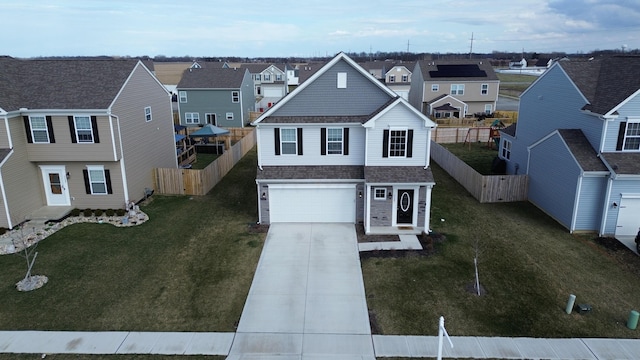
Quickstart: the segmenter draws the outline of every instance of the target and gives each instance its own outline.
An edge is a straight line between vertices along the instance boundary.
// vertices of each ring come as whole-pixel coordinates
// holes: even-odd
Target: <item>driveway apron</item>
[[[286,355],[305,358],[320,355],[334,355],[358,358],[373,356],[373,347],[354,224],[320,223],[278,223],[271,225],[265,243],[237,330],[229,358],[238,359],[262,355]]]

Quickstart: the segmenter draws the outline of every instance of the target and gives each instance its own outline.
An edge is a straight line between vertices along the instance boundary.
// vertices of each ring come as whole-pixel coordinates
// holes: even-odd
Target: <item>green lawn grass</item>
[[[472,142],[470,143],[462,143],[440,144],[457,157],[473,168],[482,175],[492,175],[491,168],[493,159],[499,154],[496,148],[495,143],[491,143],[492,147],[489,147],[489,143],[485,142]]]
[[[63,330],[108,331],[112,330],[135,331],[235,331],[262,247],[264,235],[250,232],[248,225],[256,222],[255,167],[257,157],[254,149],[207,195],[202,197],[170,196],[153,196],[150,203],[141,207],[151,219],[138,227],[117,228],[107,224],[76,224],[60,230],[39,243],[37,260],[31,273],[49,276],[49,282],[41,289],[25,293],[16,291],[15,283],[23,277],[26,270],[25,260],[17,255],[0,255],[0,330]]]
[[[196,160],[192,165],[192,169],[204,169],[216,159],[221,155],[216,154],[198,153],[196,156]]]
[[[619,258],[594,242],[594,235],[572,235],[535,207],[527,202],[490,204],[480,204],[440,168],[432,163],[436,185],[433,191],[431,226],[434,231],[445,235],[446,240],[437,246],[437,254],[428,257],[388,258],[363,259],[362,263],[368,306],[375,314],[382,334],[437,335],[438,316],[445,316],[449,335],[464,336],[599,337],[640,338],[640,333],[626,328],[626,319],[631,309],[640,309],[640,259],[628,250],[618,250],[630,256]],[[594,309],[587,315],[574,313],[567,315],[564,311],[569,294],[576,294],[578,303],[590,303]],[[488,292],[480,297],[466,290],[474,281],[475,241],[478,241],[480,283]]]

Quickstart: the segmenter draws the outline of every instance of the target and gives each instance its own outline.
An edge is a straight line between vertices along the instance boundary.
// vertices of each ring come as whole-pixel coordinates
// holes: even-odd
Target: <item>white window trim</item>
[[[465,85],[463,84],[451,84],[450,93],[450,95],[464,95]],[[454,94],[454,86],[456,90]]]
[[[393,127],[389,129],[388,151],[388,157],[391,158],[406,158],[408,147],[407,149],[408,132],[409,128],[399,128]],[[404,150],[403,155],[392,155],[392,151],[391,147],[392,143],[392,132],[394,131],[403,131],[404,133]]]
[[[625,129],[624,140],[623,139],[622,151],[627,152],[636,152],[640,151],[640,148],[628,149],[626,149],[627,144],[627,140],[631,138],[639,138],[640,136],[631,136],[627,135],[627,131],[629,131],[629,125],[634,124],[639,124],[638,126],[640,126],[640,120],[639,118],[633,117],[628,117],[626,122],[627,122]]]
[[[280,154],[285,156],[290,155],[298,155],[298,133],[297,128],[281,128],[280,131]],[[290,130],[294,132],[295,136],[295,140],[293,141],[284,141],[283,131],[285,131],[286,130]],[[284,142],[285,143],[289,143],[287,144],[293,143],[295,144],[294,151],[294,153],[285,153],[283,147]]]
[[[234,116],[233,112],[227,112],[226,115],[226,120],[234,120]]]
[[[185,115],[185,124],[200,124],[199,113],[197,112],[186,112]],[[190,120],[189,115],[191,115],[191,119]],[[195,114],[196,116],[194,117],[193,115]],[[198,121],[193,121],[196,120]]]
[[[326,142],[325,146],[327,155],[343,155],[344,153],[344,129],[342,128],[327,128],[326,131]],[[329,134],[330,130],[339,130],[340,132],[340,141],[330,141],[329,138]],[[340,152],[338,153],[330,153],[329,144],[331,143],[340,143]]]
[[[238,91],[232,91],[231,93],[232,103],[239,103],[240,101],[240,92]]]
[[[394,83],[395,81],[395,75],[389,75],[389,81],[390,83]]]
[[[374,187],[373,190],[373,194],[374,200],[382,201],[387,199],[387,190],[386,188]],[[384,192],[384,195],[380,197],[378,197],[377,193],[380,189],[381,190]]]
[[[188,102],[187,93],[186,91],[179,91],[179,102],[182,103],[186,103]]]
[[[148,122],[152,121],[152,113],[151,108],[152,107],[148,106],[144,108],[145,116],[145,121]]]
[[[488,95],[489,89],[489,84],[481,84],[481,95]]]
[[[432,92],[438,92],[439,90],[439,84],[432,84],[431,89]]]
[[[47,121],[46,116],[41,116],[37,115],[35,116],[29,116],[29,120],[30,128],[32,143],[39,143],[43,144],[46,143],[50,143],[50,136]],[[44,121],[44,129],[36,129],[36,131],[44,131],[46,134],[46,141],[36,141],[36,138],[34,132],[34,128],[32,120],[32,118],[42,118]]]
[[[108,195],[107,182],[106,175],[104,171],[104,166],[102,165],[87,165],[86,168],[88,172],[88,178],[91,191],[91,195]],[[93,182],[91,172],[94,171],[101,171],[102,173],[103,180],[102,182],[104,186],[104,193],[100,192],[95,192],[94,189],[94,183],[99,183],[99,181],[94,181]]]
[[[486,114],[491,114],[493,110],[493,106],[490,104],[485,104],[485,110],[484,110]]]
[[[345,72],[338,72],[337,75],[337,88],[347,88],[347,73]]]
[[[409,76],[407,74],[403,74],[402,77],[402,82],[409,82]]]
[[[506,139],[502,139],[500,158],[504,159],[505,160],[510,160],[511,150],[511,148],[512,144],[510,140]]]
[[[84,116],[75,116],[73,117],[74,123],[74,129],[76,136],[76,140],[78,144],[82,143],[85,144],[93,144],[95,140],[94,137],[94,131],[92,122],[90,116],[86,116],[82,115]],[[88,131],[90,132],[91,136],[91,141],[81,140],[79,132],[77,120],[79,117],[84,118],[88,118],[89,120],[89,127]],[[79,130],[87,131],[87,129],[81,129]]]

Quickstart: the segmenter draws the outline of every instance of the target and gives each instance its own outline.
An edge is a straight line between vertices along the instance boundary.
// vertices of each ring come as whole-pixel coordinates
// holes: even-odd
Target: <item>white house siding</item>
[[[294,97],[288,100],[285,106],[275,111],[272,116],[287,116],[304,115],[308,116],[357,115],[367,115],[374,112],[391,99],[390,95],[344,61],[340,61],[303,89]],[[337,89],[337,76],[338,72],[347,72],[347,87],[343,89]]]
[[[529,172],[529,191],[528,196],[529,200],[568,229],[570,230],[573,216],[573,208],[577,194],[577,182],[581,172],[558,133],[532,148]],[[556,176],[547,176],[553,174]]]
[[[574,226],[574,231],[598,231],[601,223],[602,215],[602,205],[604,201],[606,189],[606,185],[608,177],[604,175],[592,175],[586,174],[582,179],[580,190],[579,199],[576,210],[576,216]]]
[[[114,103],[112,110],[113,114],[119,116],[124,152],[124,160],[129,200],[137,201],[144,197],[146,188],[152,189],[154,184],[153,175],[153,168],[177,168],[177,164],[172,113],[170,98],[163,86],[142,67],[138,66]],[[144,110],[148,106],[152,107],[152,121],[146,122]]]
[[[403,106],[396,106],[386,113],[380,118],[375,121],[375,128],[368,128],[368,145],[366,165],[369,166],[425,166],[426,162],[426,154],[429,138],[430,130],[424,127],[424,121],[416,117],[416,115],[407,108]],[[400,128],[413,129],[413,146],[411,158],[402,158],[392,157],[382,158],[383,136],[383,131],[390,127],[396,127]]]
[[[635,196],[640,196],[640,188],[638,184],[640,181],[640,176],[626,178],[620,178],[620,177],[613,182],[611,187],[610,196],[607,202],[607,212],[603,234],[612,236],[616,233],[616,229],[619,207],[613,207],[612,205],[615,201],[618,205],[621,203],[622,195]],[[639,223],[637,227],[640,227]]]
[[[258,130],[259,143],[261,148],[261,164],[265,166],[323,165],[360,165],[364,164],[365,134],[364,128],[359,124],[349,124],[349,155],[320,155],[321,145],[320,146],[321,139],[320,132],[322,127],[345,127],[348,125],[332,124],[305,125],[297,124],[260,124]],[[303,127],[303,155],[275,155],[274,128],[296,128]]]
[[[617,119],[609,122],[607,126],[607,130],[605,134],[604,147],[603,152],[611,152],[616,151],[616,148],[620,125],[620,123],[628,121],[628,117],[634,117],[636,122],[640,116],[640,96],[635,96],[617,110],[619,114]]]
[[[560,126],[566,129],[577,128],[581,129],[591,144],[597,149],[600,141],[600,132],[603,122],[596,117],[580,113],[579,109],[585,105],[585,101],[561,69],[555,67],[548,71],[522,94],[520,101],[516,138],[512,141],[511,162],[507,169],[509,174],[514,174],[516,163],[519,167],[518,174],[523,174],[527,167],[528,152],[527,147],[556,130]]]

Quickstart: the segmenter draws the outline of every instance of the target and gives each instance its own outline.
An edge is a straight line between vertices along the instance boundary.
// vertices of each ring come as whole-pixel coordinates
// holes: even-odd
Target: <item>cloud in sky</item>
[[[586,52],[597,49],[613,49],[625,44],[631,49],[640,49],[640,2],[632,0],[499,0],[488,2],[473,0],[399,0],[395,2],[376,0],[353,0],[348,2],[331,0],[300,2],[289,0],[260,1],[246,0],[233,3],[221,3],[204,0],[54,0],[45,2],[0,2],[4,31],[0,33],[1,54],[21,57],[42,56],[87,55],[248,56],[301,56],[332,55],[339,51],[406,51],[417,52],[464,53],[469,51],[472,35],[474,52],[510,51],[561,52]]]

